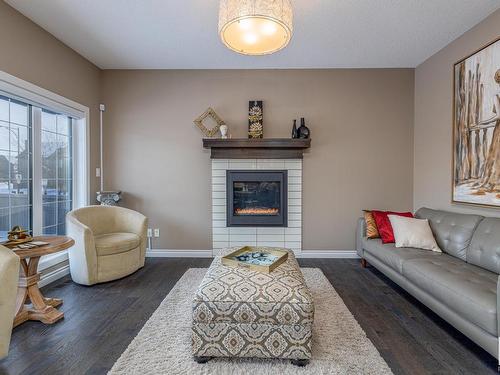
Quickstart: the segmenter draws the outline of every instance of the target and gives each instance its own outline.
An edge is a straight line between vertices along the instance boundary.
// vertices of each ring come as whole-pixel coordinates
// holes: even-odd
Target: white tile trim
[[[232,234],[230,233],[228,237],[229,237],[228,241],[232,243],[237,242],[255,242],[256,240],[256,236],[251,234]]]
[[[253,235],[255,236],[258,232],[258,228],[252,227],[228,227],[230,235],[238,235],[242,234],[243,235],[248,234]]]
[[[284,235],[285,233],[285,229],[289,229],[288,228],[278,227],[258,227],[256,228],[257,232],[257,236],[266,235]]]
[[[302,160],[298,159],[289,160],[285,159],[218,159],[212,161],[212,237],[214,254],[217,249],[229,246],[256,245],[286,247],[293,249],[296,254],[300,254],[302,245]],[[225,186],[227,170],[235,169],[248,170],[289,170],[288,181],[288,228],[259,227],[228,228],[226,221],[226,186]],[[229,236],[226,238],[226,230],[229,229]]]
[[[285,236],[284,233],[282,234],[258,234],[257,237],[257,241],[260,242],[282,242],[282,244],[285,240]]]
[[[257,246],[257,242],[255,241],[247,241],[241,242],[235,241],[231,241],[230,244],[231,246],[228,247],[236,247],[253,246]]]
[[[301,233],[301,228],[286,227],[288,228],[283,228],[284,230],[284,234],[287,235],[300,235]]]

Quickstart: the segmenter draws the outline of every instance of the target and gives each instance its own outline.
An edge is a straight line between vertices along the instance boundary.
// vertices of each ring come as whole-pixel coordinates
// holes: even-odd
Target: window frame
[[[3,182],[7,181],[8,199],[8,206],[0,208],[2,211],[7,209],[11,215],[20,209],[24,209],[28,211],[29,215],[28,219],[29,223],[24,229],[33,230],[32,220],[32,146],[31,114],[30,110],[31,106],[23,102],[0,94],[0,100],[6,101],[8,108],[8,118],[1,121],[2,127],[7,127],[8,144],[7,149],[4,148],[0,151],[9,153],[8,162],[9,163],[8,170],[9,168],[7,179],[3,178]],[[25,170],[21,181],[25,181],[28,185],[27,194],[22,197],[27,197],[29,201],[18,204],[13,203],[14,197],[9,190],[14,188],[14,177],[17,181],[17,174],[14,175],[11,166],[11,158],[14,153],[12,146],[12,134],[14,134],[16,129],[26,131],[26,138],[22,141],[27,141],[26,145],[29,147],[22,152],[27,152],[27,159],[28,165],[25,166],[27,170]],[[26,107],[26,123],[22,123],[12,120],[11,105],[15,104]],[[19,151],[21,141],[18,137],[17,150],[17,158],[23,153]],[[20,162],[18,158],[17,163],[17,172],[19,173]],[[9,218],[9,230],[13,224],[11,218]],[[22,198],[18,194],[16,198]],[[15,222],[22,224],[28,224],[21,222]],[[16,128],[12,129],[12,125]],[[19,130],[17,136],[19,137]]]
[[[71,190],[71,199],[72,207],[76,209],[74,199],[75,195],[78,191],[78,187],[76,186],[73,173],[78,167],[78,163],[73,156],[74,156],[75,141],[73,137],[73,126],[75,126],[75,119],[64,114],[56,113],[46,108],[36,107],[32,104],[31,108],[32,128],[32,148],[33,170],[36,171],[32,181],[37,182],[32,185],[33,199],[32,201],[33,205],[32,226],[34,235],[44,235],[43,231],[47,228],[43,226],[43,209],[44,205],[43,198],[43,186],[41,182],[44,182],[43,169],[43,159],[41,147],[43,144],[43,118],[42,116],[43,112],[48,112],[57,116],[62,115],[68,117],[71,124],[71,133],[70,137],[71,141],[70,145],[71,149]],[[56,199],[56,209],[55,211],[57,219],[59,199]],[[58,224],[61,224],[56,220],[55,226],[57,231]],[[56,173],[59,167],[56,159]],[[59,134],[48,131],[57,137]],[[56,183],[60,180],[56,177]]]
[[[71,100],[0,70],[0,94],[25,103],[32,106],[32,150],[33,154],[32,171],[32,223],[33,235],[40,235],[42,230],[42,203],[41,186],[35,186],[36,182],[41,180],[42,167],[41,146],[41,129],[36,129],[35,125],[41,127],[41,114],[43,108],[72,117],[73,179],[72,189],[73,201],[73,209],[87,206],[91,200],[90,195],[90,111],[88,107]],[[41,269],[46,268],[67,259],[67,252],[63,252],[44,257],[41,262]],[[44,262],[47,267],[42,267]]]

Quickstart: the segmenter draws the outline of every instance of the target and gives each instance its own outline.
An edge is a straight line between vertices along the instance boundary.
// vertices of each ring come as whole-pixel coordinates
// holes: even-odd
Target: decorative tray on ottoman
[[[280,249],[265,247],[259,247],[245,246],[223,257],[222,258],[222,264],[226,266],[243,268],[247,268],[256,271],[267,273],[271,272],[288,259],[288,252]]]

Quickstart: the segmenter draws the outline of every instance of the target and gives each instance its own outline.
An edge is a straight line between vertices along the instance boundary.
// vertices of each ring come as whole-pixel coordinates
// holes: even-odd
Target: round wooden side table
[[[74,240],[65,236],[42,236],[34,238],[34,241],[46,242],[46,245],[30,249],[21,249],[13,250],[21,259],[20,273],[16,303],[16,315],[13,325],[15,327],[28,320],[33,320],[40,321],[46,324],[52,324],[63,318],[64,314],[55,308],[63,303],[62,299],[52,298],[45,298],[42,294],[38,286],[40,278],[40,273],[38,273],[38,266],[41,256],[47,255],[59,252],[67,249],[74,245]],[[30,304],[27,303],[29,299]]]

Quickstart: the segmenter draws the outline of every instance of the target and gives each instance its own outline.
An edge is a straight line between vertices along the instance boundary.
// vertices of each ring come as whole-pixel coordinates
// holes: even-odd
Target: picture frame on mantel
[[[210,106],[206,111],[193,121],[196,126],[201,130],[204,135],[209,138],[213,138],[220,130],[221,126],[225,126],[226,124],[214,110]],[[204,121],[207,119],[211,119],[215,122],[215,126],[208,128],[205,126]]]
[[[454,64],[453,73],[453,110],[452,167],[452,204],[464,204],[492,208],[500,208],[500,37]]]

